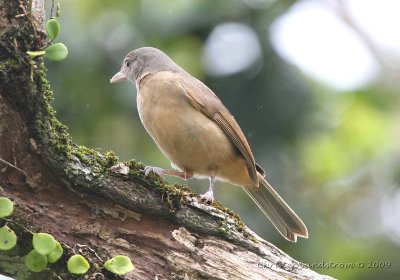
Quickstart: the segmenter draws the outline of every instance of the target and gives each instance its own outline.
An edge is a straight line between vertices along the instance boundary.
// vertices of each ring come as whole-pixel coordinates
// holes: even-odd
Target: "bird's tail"
[[[308,238],[308,232],[306,226],[293,210],[286,203],[266,180],[259,172],[258,174],[258,178],[260,182],[260,186],[246,187],[244,189],[262,211],[269,219],[279,232],[288,240],[293,242],[297,242],[297,236]]]

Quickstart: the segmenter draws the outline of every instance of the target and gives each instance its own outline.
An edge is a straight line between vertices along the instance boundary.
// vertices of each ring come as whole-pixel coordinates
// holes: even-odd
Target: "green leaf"
[[[60,244],[60,243],[56,241],[56,245],[55,249],[48,254],[46,256],[49,263],[54,263],[58,261],[62,255],[63,253],[63,249]]]
[[[133,270],[135,268],[134,267],[129,257],[118,255],[106,261],[104,265],[106,269],[116,274],[120,275],[124,275]]]
[[[24,262],[28,269],[33,272],[39,272],[43,271],[46,267],[47,265],[47,261],[46,257],[35,250],[31,250],[25,257]]]
[[[53,18],[46,22],[46,30],[48,37],[52,40],[53,40],[58,36],[60,29],[60,25],[57,19]]]
[[[0,228],[0,250],[9,250],[13,248],[16,244],[17,240],[17,238],[13,230],[12,230],[7,226],[2,226],[4,227]]]
[[[13,204],[11,200],[5,197],[0,197],[0,218],[3,218],[9,216],[13,213]]]
[[[67,48],[64,44],[60,43],[57,43],[50,46],[44,50],[45,52],[45,57],[51,60],[55,61],[59,61],[63,60],[67,57],[68,53],[68,49]]]
[[[75,274],[84,274],[89,270],[90,266],[87,260],[82,256],[77,254],[77,255],[72,256],[68,261],[67,263],[67,267],[70,273]]]
[[[31,58],[35,58],[33,57],[45,55],[45,51],[27,51],[27,53],[30,57]]]
[[[33,239],[32,241],[34,249],[38,252],[43,255],[46,255],[55,250],[56,246],[56,241],[52,235],[45,233],[37,233],[33,235]]]

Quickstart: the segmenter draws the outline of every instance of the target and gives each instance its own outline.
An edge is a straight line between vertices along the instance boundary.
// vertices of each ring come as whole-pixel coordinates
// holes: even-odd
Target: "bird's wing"
[[[205,85],[200,81],[186,73],[180,73],[176,76],[180,76],[177,80],[173,79],[186,95],[189,101],[193,106],[215,122],[215,123],[219,125],[233,144],[240,152],[246,162],[248,171],[252,180],[256,183],[258,181],[257,176],[256,164],[249,145],[245,136],[234,118],[216,95]]]

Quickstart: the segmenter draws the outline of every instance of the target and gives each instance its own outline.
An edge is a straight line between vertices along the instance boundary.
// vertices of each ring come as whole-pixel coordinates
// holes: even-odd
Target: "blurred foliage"
[[[321,103],[316,121],[321,120],[325,122],[321,124],[321,129],[312,133],[308,137],[304,137],[303,152],[304,153],[302,166],[304,166],[309,178],[317,181],[313,183],[321,183],[345,176],[356,171],[360,168],[372,157],[380,153],[387,153],[388,149],[394,141],[386,136],[390,134],[390,123],[384,109],[377,107],[373,99],[369,99],[366,92],[357,92],[337,95],[332,98],[327,103],[327,99],[322,96],[317,96],[316,100]],[[325,114],[324,118],[319,114]]]
[[[342,279],[397,279],[400,272],[400,260],[397,253],[400,245],[400,208],[395,206],[400,204],[399,185],[400,178],[399,153],[396,143],[399,133],[399,115],[396,110],[399,100],[399,85],[384,80],[376,81],[374,85],[352,92],[337,92],[305,77],[297,68],[282,61],[271,46],[268,30],[272,22],[286,11],[294,1],[242,0],[224,1],[220,0],[164,1],[160,0],[118,1],[61,1],[61,32],[58,38],[69,47],[69,57],[61,63],[47,62],[49,78],[55,92],[54,104],[60,120],[67,124],[74,139],[78,143],[105,151],[114,150],[122,160],[134,158],[149,165],[168,167],[169,163],[157,148],[140,123],[135,104],[135,86],[129,82],[110,86],[109,79],[119,70],[122,59],[130,50],[144,46],[152,46],[162,49],[191,74],[201,79],[217,94],[239,122],[251,145],[257,161],[266,169],[269,180],[303,219],[309,228],[310,238],[291,244],[282,239],[242,190],[227,184],[217,183],[216,198],[240,214],[249,226],[260,235],[304,263],[319,264],[323,262],[365,262],[365,268],[314,268],[320,272]],[[240,23],[250,27],[257,34],[262,54],[260,61],[251,67],[230,75],[214,77],[207,73],[204,63],[204,49],[210,34],[216,26],[230,22]],[[201,194],[209,187],[206,180],[191,180],[187,182]],[[368,262],[391,262],[391,268],[367,268]]]

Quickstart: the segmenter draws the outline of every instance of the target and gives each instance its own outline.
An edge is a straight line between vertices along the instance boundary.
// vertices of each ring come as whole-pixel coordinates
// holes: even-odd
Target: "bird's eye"
[[[126,67],[130,67],[130,61],[128,59],[125,63]]]

